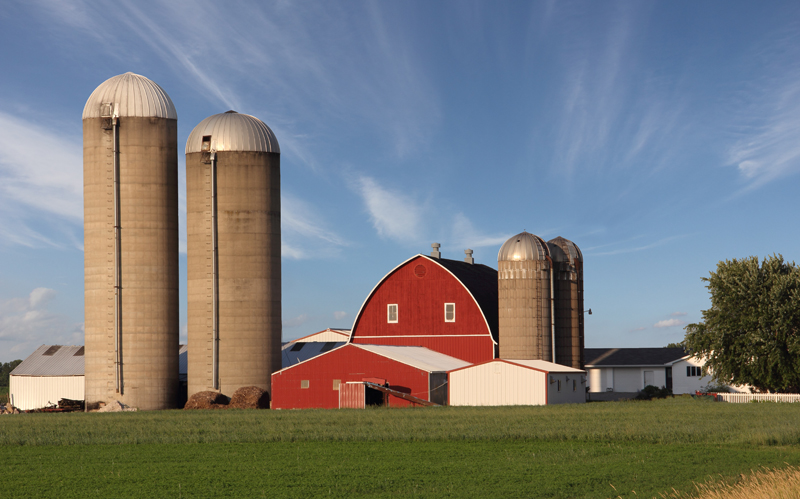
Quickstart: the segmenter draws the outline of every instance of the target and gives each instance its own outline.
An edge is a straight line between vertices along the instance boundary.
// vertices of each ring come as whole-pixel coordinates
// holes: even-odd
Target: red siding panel
[[[333,389],[333,380],[341,380],[340,389],[347,381],[361,381],[365,378],[381,378],[386,379],[391,388],[411,394],[422,399],[429,400],[428,372],[424,371],[350,345],[347,345],[292,367],[272,374],[272,409],[324,408],[338,408],[340,391]],[[388,404],[392,406],[407,406],[412,404],[404,400],[391,397]],[[308,388],[301,388],[303,380],[308,381]]]
[[[473,363],[491,360],[494,356],[494,343],[481,311],[473,298],[460,281],[439,265],[423,257],[418,257],[410,260],[397,269],[380,283],[363,306],[352,335],[352,342],[364,344],[379,344],[421,346]],[[456,303],[456,322],[445,322],[444,303]],[[387,323],[387,304],[398,304],[398,323]],[[426,267],[423,273],[420,266]]]

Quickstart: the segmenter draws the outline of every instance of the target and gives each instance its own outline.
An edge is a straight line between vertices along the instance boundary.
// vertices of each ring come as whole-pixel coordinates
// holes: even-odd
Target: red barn
[[[355,319],[349,342],[356,344],[371,344],[421,346],[472,363],[484,362],[496,357],[498,322],[498,294],[497,271],[487,266],[460,261],[417,255],[402,263],[381,279],[366,299]]]
[[[360,345],[348,344],[272,374],[272,398],[271,405],[272,409],[339,408],[339,387],[348,382],[368,380],[385,382],[391,389],[408,394],[414,397],[445,405],[447,398],[447,371],[466,367],[470,363],[427,349],[418,347],[375,345]],[[388,401],[391,406],[403,406],[412,405],[409,401],[393,397]]]

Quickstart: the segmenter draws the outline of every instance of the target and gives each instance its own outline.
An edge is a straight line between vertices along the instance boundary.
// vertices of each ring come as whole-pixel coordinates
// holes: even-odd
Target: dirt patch
[[[223,409],[227,408],[230,401],[228,397],[220,393],[212,391],[204,391],[193,394],[189,399],[183,409]]]
[[[268,409],[270,406],[270,398],[268,392],[256,386],[241,387],[234,393],[228,407],[232,408],[247,409]]]

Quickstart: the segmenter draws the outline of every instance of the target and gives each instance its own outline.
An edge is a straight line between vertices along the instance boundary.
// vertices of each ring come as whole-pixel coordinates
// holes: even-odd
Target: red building
[[[473,363],[488,361],[496,357],[498,322],[498,294],[497,271],[488,266],[460,261],[418,255],[402,263],[381,279],[366,299],[356,317],[350,338],[350,343],[419,346]]]
[[[408,394],[414,397],[445,405],[447,398],[447,371],[468,366],[467,362],[420,347],[348,344],[272,374],[272,395],[271,408],[277,409],[320,408],[339,408],[339,386],[348,382],[369,380],[381,384],[386,384],[393,390]],[[408,406],[411,402],[395,397],[389,397],[389,406]]]

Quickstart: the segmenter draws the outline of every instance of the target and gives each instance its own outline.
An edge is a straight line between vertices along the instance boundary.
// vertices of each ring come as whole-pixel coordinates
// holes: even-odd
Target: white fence
[[[718,402],[719,401],[734,403],[748,403],[752,401],[765,402],[800,402],[800,394],[758,394],[726,393],[719,393],[716,394]]]

